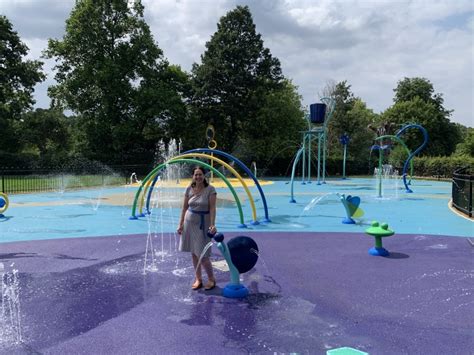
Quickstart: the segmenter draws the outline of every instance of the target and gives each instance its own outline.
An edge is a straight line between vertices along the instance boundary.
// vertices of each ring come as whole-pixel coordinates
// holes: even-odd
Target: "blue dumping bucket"
[[[326,104],[322,103],[318,103],[314,104],[310,104],[310,121],[315,124],[320,123],[324,123],[326,110]]]

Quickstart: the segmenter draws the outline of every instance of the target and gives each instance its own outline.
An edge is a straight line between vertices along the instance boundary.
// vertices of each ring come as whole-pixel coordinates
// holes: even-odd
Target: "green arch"
[[[392,135],[384,135],[376,138],[375,141],[376,141],[387,138],[392,139],[394,139],[404,147],[407,152],[408,156],[410,156],[411,152],[402,139],[401,140],[398,136]],[[410,182],[413,175],[413,163],[414,162],[410,161]]]
[[[239,213],[240,218],[240,222],[243,227],[245,226],[242,208],[240,200],[238,197],[236,192],[230,183],[223,174],[213,167],[201,161],[194,159],[176,159],[174,160],[170,160],[166,162],[159,165],[150,172],[144,179],[135,195],[134,201],[132,209],[132,215],[129,219],[136,219],[136,209],[138,200],[142,190],[148,180],[155,176],[156,173],[170,164],[181,163],[191,163],[202,166],[210,170],[211,170],[223,180],[231,191],[232,195],[233,195],[236,202]]]

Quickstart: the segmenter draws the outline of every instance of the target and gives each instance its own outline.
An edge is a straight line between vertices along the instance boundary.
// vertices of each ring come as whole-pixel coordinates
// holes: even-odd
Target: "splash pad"
[[[250,291],[246,298],[237,300],[221,297],[222,290],[229,281],[229,273],[219,249],[211,254],[219,287],[209,292],[189,290],[193,273],[188,256],[177,252],[174,231],[179,205],[164,196],[168,189],[176,189],[179,197],[185,185],[155,188],[163,195],[152,202],[153,213],[136,221],[127,221],[136,188],[127,187],[96,192],[102,201],[95,212],[80,191],[35,196],[25,195],[10,197],[10,213],[16,217],[0,223],[3,241],[0,254],[6,266],[15,263],[20,287],[22,342],[4,344],[3,353],[34,351],[45,353],[111,353],[195,352],[228,353],[257,352],[302,353],[350,347],[369,353],[391,353],[410,352],[421,347],[429,353],[462,353],[469,348],[469,297],[473,296],[472,272],[469,268],[472,248],[466,241],[471,226],[447,211],[451,185],[437,182],[417,182],[415,193],[391,200],[377,199],[373,179],[352,179],[348,181],[329,181],[317,192],[308,185],[298,191],[298,203],[289,205],[287,188],[283,181],[273,180],[273,184],[263,185],[273,223],[250,226],[244,232],[259,244],[259,262],[239,279]],[[227,241],[243,233],[237,227],[239,216],[227,186],[219,189],[219,230],[224,231]],[[374,243],[364,232],[372,219],[389,222],[398,235],[383,242],[390,251],[390,257],[373,258],[366,253]],[[360,196],[365,218],[350,226],[340,222],[346,213],[335,192]],[[153,241],[154,268],[144,270],[146,241],[149,236]],[[246,224],[252,218],[250,205],[243,197],[242,205]],[[427,225],[419,217],[420,211],[429,211],[434,221]],[[331,198],[324,198],[302,213],[315,197],[332,193]],[[256,197],[257,214],[262,215],[262,202]],[[245,196],[244,188],[235,186],[237,194]],[[253,194],[257,187],[248,185]]]

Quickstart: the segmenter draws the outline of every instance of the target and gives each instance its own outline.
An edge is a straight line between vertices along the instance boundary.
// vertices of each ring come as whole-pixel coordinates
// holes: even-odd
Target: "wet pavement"
[[[329,349],[348,346],[373,354],[468,354],[474,347],[474,248],[467,239],[423,234],[397,234],[384,240],[384,247],[391,253],[389,257],[376,257],[368,254],[368,249],[374,246],[373,238],[361,233],[275,232],[226,233],[226,241],[237,235],[248,235],[258,242],[260,257],[255,267],[242,276],[242,282],[250,289],[250,296],[241,300],[223,298],[220,293],[229,280],[229,273],[222,269],[222,257],[214,245],[213,251],[218,287],[210,291],[191,291],[193,272],[189,254],[176,252],[177,242],[174,234],[153,235],[153,253],[145,255],[147,235],[142,234],[88,238],[75,238],[7,243],[1,244],[0,259],[7,274],[14,269],[18,270],[18,318],[20,327],[14,328],[10,317],[2,317],[3,335],[10,326],[10,337],[0,337],[0,352],[6,354],[168,354],[200,353],[217,354],[274,353],[324,354]]]

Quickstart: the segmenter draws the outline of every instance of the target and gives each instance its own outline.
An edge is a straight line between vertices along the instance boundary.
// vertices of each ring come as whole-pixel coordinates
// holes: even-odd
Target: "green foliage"
[[[66,23],[66,31],[62,40],[50,39],[45,57],[57,59],[56,85],[48,88],[55,107],[67,108],[80,115],[80,123],[86,140],[79,145],[83,154],[87,157],[101,161],[125,163],[152,159],[156,142],[163,137],[176,134],[176,124],[171,122],[184,120],[186,112],[182,96],[185,92],[187,77],[178,67],[170,67],[163,58],[161,49],[157,46],[143,17],[143,7],[140,0],[131,2],[124,0],[78,0]]]
[[[394,144],[394,145],[392,149],[391,149],[387,159],[389,164],[391,165],[400,171],[402,171],[402,169],[408,157],[408,153],[404,147],[400,144],[399,145],[396,141],[392,143]]]
[[[256,114],[256,120],[247,123],[243,128],[239,143],[233,152],[249,164],[255,160],[260,171],[264,171],[275,174],[283,173],[281,164],[287,165],[298,148],[302,137],[300,132],[307,129],[307,124],[304,113],[301,106],[301,97],[298,95],[296,87],[290,82],[285,80],[281,88],[270,91],[264,96],[261,105]]]
[[[41,70],[43,64],[39,61],[25,60],[24,58],[28,53],[28,48],[20,39],[17,33],[13,29],[12,25],[8,19],[4,16],[0,14],[0,121],[2,136],[1,150],[12,153],[18,151],[22,148],[19,143],[19,133],[16,128],[16,124],[20,119],[22,114],[34,104],[34,100],[32,95],[34,87],[37,83],[43,81],[45,77]]]
[[[474,158],[465,156],[459,157],[454,156],[448,157],[414,157],[414,168],[416,176],[421,176],[443,178],[451,178],[454,171],[460,168],[469,167],[474,166]]]
[[[377,115],[370,110],[362,100],[354,96],[350,89],[351,87],[345,80],[336,85],[331,95],[335,100],[336,104],[333,116],[329,123],[328,142],[328,151],[331,157],[338,158],[342,158],[343,152],[343,147],[339,141],[340,137],[345,133],[351,138],[347,147],[347,160],[367,160],[367,155],[370,150],[371,142],[374,137],[374,133],[367,128],[371,122],[377,119]]]
[[[441,94],[434,94],[434,90],[433,86],[427,79],[421,78],[406,78],[399,82],[395,92],[394,105],[386,110],[382,115],[382,120],[396,125],[400,128],[409,123],[416,123],[424,127],[427,131],[429,136],[429,140],[428,144],[420,154],[432,156],[448,156],[452,154],[461,139],[461,134],[458,127],[449,121],[450,112],[443,107],[443,100]],[[410,149],[414,150],[422,144],[423,140],[422,134],[417,130],[412,130],[402,137]]]
[[[376,119],[377,115],[372,110],[367,108],[366,104],[361,99],[357,98],[354,103],[353,107],[347,112],[347,116],[349,124],[347,130],[344,132],[353,131],[350,135],[350,141],[348,147],[348,158],[355,160],[366,160],[367,154],[372,144],[371,143],[374,137],[373,132],[368,129],[368,125]]]
[[[65,161],[71,148],[70,139],[70,134],[67,119],[62,112],[54,109],[49,110],[39,109],[23,114],[23,118],[19,124],[19,128],[21,131],[21,139],[26,151],[36,153],[39,164],[45,166],[54,166]]]
[[[424,102],[430,103],[434,104],[435,108],[439,111],[449,116],[450,111],[447,111],[443,106],[443,101],[442,94],[434,92],[434,88],[432,84],[428,79],[415,77],[415,78],[405,78],[399,81],[396,88],[394,90],[395,94],[394,101],[395,103],[402,102],[411,101],[418,97],[420,99]]]
[[[264,47],[261,35],[256,33],[251,13],[248,7],[238,6],[220,19],[217,30],[206,44],[206,51],[201,57],[201,64],[194,64],[192,71],[192,79],[194,90],[193,105],[196,115],[206,123],[212,123],[216,129],[216,138],[221,148],[227,151],[232,152],[244,128],[257,119],[260,106],[270,91],[280,88],[282,77],[279,60],[273,57],[268,49]]]
[[[348,116],[348,112],[353,108],[356,99],[351,91],[351,86],[345,81],[338,82],[329,96],[335,100],[335,110],[328,125],[329,132],[328,133],[328,141],[329,151],[335,150],[338,151],[341,149],[335,149],[339,144],[339,137],[345,133],[351,137],[353,132],[355,131],[355,122],[351,121]]]
[[[474,157],[474,128],[467,128],[466,126],[466,130],[463,133],[463,141],[456,146],[455,156],[461,156],[466,155],[464,156]]]

